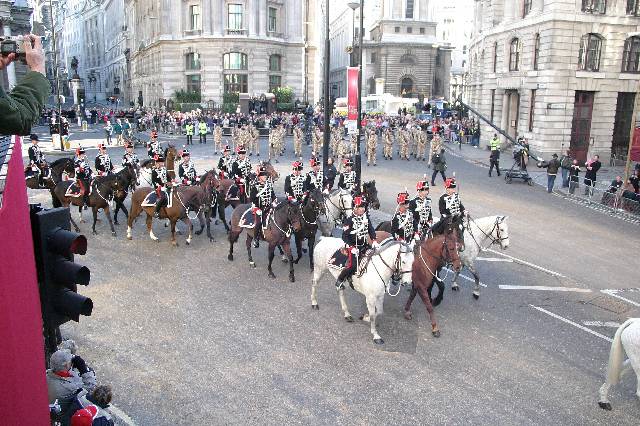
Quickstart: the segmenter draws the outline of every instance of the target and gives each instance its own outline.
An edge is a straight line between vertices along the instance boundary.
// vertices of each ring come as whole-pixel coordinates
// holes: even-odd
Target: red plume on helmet
[[[457,187],[456,180],[453,178],[448,178],[445,182],[444,186],[446,187],[444,188],[452,188],[452,189]]]
[[[409,200],[409,194],[406,192],[402,192],[397,195],[397,203],[400,205],[408,204]]]

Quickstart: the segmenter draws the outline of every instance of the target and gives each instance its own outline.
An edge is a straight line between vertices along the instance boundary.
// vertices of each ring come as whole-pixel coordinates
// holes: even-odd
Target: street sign
[[[351,135],[358,134],[357,123],[357,121],[355,120],[346,120],[345,123],[347,127],[348,131],[348,134]]]

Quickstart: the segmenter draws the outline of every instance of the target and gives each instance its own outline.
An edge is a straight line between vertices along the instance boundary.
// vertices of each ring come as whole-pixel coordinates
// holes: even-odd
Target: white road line
[[[601,292],[610,296],[624,301],[635,306],[640,307],[640,303],[638,303],[632,300],[619,296],[615,290],[601,290]]]
[[[604,321],[606,322],[600,321],[584,321],[581,323],[585,326],[603,327],[616,328],[620,327],[621,323],[610,321]]]
[[[471,282],[475,283],[475,279],[471,277],[470,277],[460,274],[459,277]],[[443,270],[446,270],[452,273],[454,273],[456,272],[446,267],[444,267]],[[486,288],[487,286],[487,285],[481,282],[479,282],[479,285]]]
[[[553,313],[542,308],[530,304],[531,307],[537,310],[555,318],[589,333],[609,342],[613,341],[612,339],[606,336],[596,332],[590,329],[561,316]]]
[[[506,290],[525,290],[548,291],[573,292],[584,293],[590,293],[593,291],[589,289],[577,288],[566,287],[542,286],[529,286],[507,285],[498,285],[499,289]]]
[[[132,419],[125,413],[120,409],[113,405],[109,405],[108,410],[109,411],[114,415],[119,418],[119,420],[126,424],[128,426],[136,426],[136,425],[133,419]]]
[[[532,263],[503,253],[492,249],[486,249],[484,250],[498,255],[503,256],[516,262],[530,267],[541,271],[554,276],[562,278],[566,278],[565,276],[557,272],[553,271]]]
[[[479,256],[475,258],[477,259],[475,260],[490,262],[503,262],[512,263],[513,261],[512,259],[504,258],[499,258],[479,257]]]

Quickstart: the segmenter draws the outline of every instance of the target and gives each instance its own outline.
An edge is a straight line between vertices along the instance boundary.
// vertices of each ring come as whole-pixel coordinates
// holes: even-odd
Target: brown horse
[[[61,158],[47,165],[45,170],[41,170],[41,173],[46,173],[46,174],[42,179],[42,183],[41,185],[39,175],[33,174],[25,175],[25,182],[27,187],[31,189],[48,189],[51,194],[53,207],[60,207],[61,205],[54,192],[54,189],[57,184],[63,180],[65,174],[70,177],[74,177],[75,173],[74,162],[72,158]],[[29,172],[30,165],[26,167],[25,174]],[[45,172],[48,168],[48,173]]]
[[[218,181],[218,187],[216,188],[218,193],[217,203],[217,209],[218,217],[223,223],[227,232],[230,231],[229,225],[226,220],[226,215],[225,210],[227,206],[231,206],[234,209],[239,205],[247,202],[247,198],[252,184],[256,177],[255,174],[252,173],[247,180],[248,181],[245,185],[245,193],[241,196],[239,200],[227,200],[226,198],[230,188],[235,185],[235,180],[231,179],[222,179]],[[279,174],[274,167],[269,161],[263,161],[257,166],[259,167],[264,166],[265,167],[270,178],[276,181],[279,179]]]
[[[97,234],[95,227],[97,220],[97,213],[99,209],[103,209],[104,213],[108,220],[113,237],[116,233],[110,212],[110,201],[113,197],[114,193],[122,189],[122,182],[114,175],[95,177],[90,185],[90,193],[88,199],[88,206],[92,208],[93,220],[92,231],[94,235]],[[66,194],[73,181],[61,181],[54,187],[53,191],[62,206],[67,207],[72,204],[79,207],[80,218],[83,223],[82,215],[84,200],[84,196],[67,196]],[[78,233],[79,228],[71,216],[71,222]]]
[[[211,241],[213,239],[210,233],[208,208],[211,204],[215,189],[213,182],[214,174],[210,171],[201,180],[201,184],[194,186],[182,186],[174,187],[171,193],[172,200],[171,207],[166,206],[160,209],[160,219],[168,219],[171,225],[171,242],[172,246],[178,246],[175,236],[177,220],[182,220],[188,227],[189,232],[186,241],[187,246],[191,243],[193,228],[191,220],[188,215],[189,210],[197,213],[201,228],[196,234],[198,235],[204,231],[205,222],[203,211],[206,215],[208,235]],[[155,205],[142,206],[143,202],[149,193],[155,191],[150,188],[138,188],[132,195],[131,210],[128,220],[127,239],[132,240],[132,225],[136,218],[144,211],[147,215],[146,220],[147,229],[152,240],[159,241],[152,229],[152,223],[155,209]]]
[[[458,252],[459,245],[457,233],[452,225],[449,225],[443,234],[424,240],[414,248],[414,261],[412,269],[412,287],[410,295],[406,303],[404,316],[408,320],[412,319],[410,308],[415,296],[419,294],[428,312],[432,327],[432,336],[441,337],[436,321],[433,306],[439,305],[443,296],[444,285],[437,275],[439,269],[448,263],[453,265],[454,270],[459,271],[462,265]],[[439,286],[439,293],[432,305],[430,292],[434,282]]]
[[[264,238],[268,243],[268,251],[269,255],[268,272],[270,278],[276,278],[272,270],[272,264],[274,257],[274,253],[276,246],[282,246],[287,256],[289,265],[289,278],[291,282],[295,282],[292,254],[290,244],[291,233],[301,230],[301,211],[298,205],[285,200],[280,202],[276,207],[273,207],[269,214],[262,219],[267,223],[263,228]],[[230,245],[228,257],[228,260],[233,261],[233,246],[238,240],[239,236],[244,228],[239,225],[242,216],[247,210],[251,208],[251,204],[240,204],[233,211],[231,221],[231,229],[228,237]],[[250,266],[255,268],[255,263],[252,257],[252,241],[260,231],[254,228],[247,228],[246,247]]]

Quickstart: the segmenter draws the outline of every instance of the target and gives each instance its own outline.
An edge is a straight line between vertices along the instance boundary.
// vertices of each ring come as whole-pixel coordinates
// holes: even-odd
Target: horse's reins
[[[445,257],[440,256],[436,256],[427,252],[426,254],[432,258],[436,259],[440,263],[445,262],[446,264],[450,254],[449,248],[446,244],[447,235],[446,237],[446,233],[444,236],[443,245],[446,251]],[[431,270],[425,260],[422,254],[422,245],[419,245],[418,249],[419,255],[423,263],[431,275],[439,281],[443,281],[437,276],[438,275]],[[456,231],[451,231],[454,232]]]
[[[402,246],[398,253],[394,262],[393,267],[385,262],[384,258],[381,256],[382,250],[381,252],[377,252],[371,255],[372,257],[377,255],[380,259],[384,266],[392,271],[392,276],[400,277],[408,273],[412,273],[413,270],[401,271],[401,255],[409,253],[411,252],[402,252]],[[389,295],[393,297],[397,296],[400,292],[400,287],[399,285],[398,290],[394,295],[390,291],[390,287],[388,287],[385,281],[382,277],[375,264],[371,264],[376,272],[383,283],[386,291]],[[402,242],[396,241],[391,241],[406,246],[407,244]]]
[[[500,224],[499,218],[497,217],[491,230],[488,234],[483,231],[472,218],[469,217],[467,224],[467,229],[473,240],[481,251],[484,251],[488,248],[483,248],[478,242],[475,237],[470,227],[471,221],[485,237],[491,239],[491,242],[488,247],[497,243],[500,243],[508,238],[501,237],[499,224]],[[494,229],[496,232],[496,238],[493,237]]]
[[[314,221],[310,222],[304,215],[304,207],[307,207],[305,206],[301,206],[301,216],[304,222],[309,225],[317,225],[317,221],[319,216],[320,216],[322,208],[321,209],[321,204],[316,202],[310,198],[314,203],[314,204],[318,206],[320,208],[312,207],[313,212],[316,212],[316,217]]]

